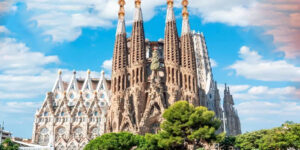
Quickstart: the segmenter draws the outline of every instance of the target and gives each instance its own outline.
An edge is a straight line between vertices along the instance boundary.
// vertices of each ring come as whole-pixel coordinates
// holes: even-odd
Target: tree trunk
[[[196,150],[196,146],[193,144],[188,144],[187,146],[187,150]]]

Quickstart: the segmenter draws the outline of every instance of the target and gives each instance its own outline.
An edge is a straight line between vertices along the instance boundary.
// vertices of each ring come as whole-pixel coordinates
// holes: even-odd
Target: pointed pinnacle
[[[182,3],[183,7],[182,14],[183,18],[188,18],[189,15],[187,7],[188,5],[188,0],[183,0]]]
[[[174,2],[172,1],[174,0],[167,0],[167,4],[169,7],[173,7]]]
[[[125,12],[124,5],[126,4],[125,1],[126,0],[119,0],[119,3],[120,7],[118,15],[119,15],[119,18],[123,18],[125,16]]]
[[[135,6],[138,8],[142,7],[141,6],[141,0],[135,0]]]
[[[58,71],[59,76],[60,75],[62,74],[62,70],[60,68]]]

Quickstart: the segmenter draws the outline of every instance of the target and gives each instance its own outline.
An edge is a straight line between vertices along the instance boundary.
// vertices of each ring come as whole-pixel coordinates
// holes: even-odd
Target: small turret
[[[94,90],[92,85],[91,76],[90,77],[91,71],[89,70],[88,69],[87,74],[85,81],[81,90],[85,92],[86,91],[93,91]]]
[[[57,92],[55,91],[62,92],[64,91],[64,87],[62,77],[62,70],[58,70],[58,76],[54,86],[52,90],[52,92]]]
[[[67,91],[68,93],[72,91],[77,92],[79,91],[78,85],[76,77],[76,72],[74,69],[73,74],[71,80],[67,89]]]

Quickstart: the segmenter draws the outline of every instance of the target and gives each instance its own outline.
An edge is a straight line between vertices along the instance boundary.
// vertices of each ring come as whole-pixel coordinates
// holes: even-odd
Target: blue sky
[[[5,121],[6,129],[12,131],[14,136],[30,138],[35,111],[41,104],[45,97],[46,92],[51,90],[57,75],[57,70],[62,68],[64,80],[69,81],[72,70],[77,70],[80,76],[85,77],[86,70],[91,69],[94,76],[99,76],[101,70],[105,70],[108,75],[112,56],[118,7],[117,0],[90,0],[82,1],[72,0],[56,1],[46,0],[42,1],[36,0],[17,1],[7,0],[0,0],[0,121]],[[278,126],[287,120],[300,122],[300,60],[300,47],[298,43],[299,39],[295,38],[300,31],[300,24],[294,23],[299,17],[300,11],[286,6],[300,5],[298,2],[284,2],[280,0],[276,2],[255,0],[229,0],[225,2],[214,0],[210,1],[200,0],[190,0],[190,23],[193,30],[203,32],[205,35],[210,57],[216,62],[213,69],[215,79],[219,83],[222,96],[224,82],[230,85],[241,120],[243,132]],[[165,1],[157,0],[148,1],[144,0],[142,4],[144,16],[146,37],[151,40],[157,40],[164,37],[164,32],[166,9]],[[133,0],[128,0],[126,6],[127,28],[128,35],[130,35],[133,12]],[[180,2],[175,0],[175,9],[179,34],[181,29],[181,12]],[[284,9],[277,9],[284,5]],[[265,8],[269,8],[267,13]]]

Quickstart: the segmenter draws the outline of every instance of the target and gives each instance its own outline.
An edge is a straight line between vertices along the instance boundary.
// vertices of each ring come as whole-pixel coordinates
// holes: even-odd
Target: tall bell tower
[[[173,7],[173,0],[167,0],[167,9],[166,24],[165,28],[164,49],[164,61],[166,72],[166,83],[168,94],[167,98],[169,103],[172,104],[178,100],[180,99],[181,91],[180,93],[180,88],[182,84],[181,82],[180,65],[180,55],[179,44],[179,40],[176,23]]]
[[[129,68],[130,72],[130,84],[131,96],[133,99],[133,103],[135,112],[135,116],[136,124],[138,125],[140,121],[143,114],[143,112],[145,108],[147,97],[145,93],[147,80],[146,73],[146,58],[145,41],[145,37],[143,19],[141,7],[141,0],[135,0],[135,10],[134,15],[133,26],[131,35],[130,48],[130,64]]]
[[[182,88],[183,92],[182,99],[188,100],[191,104],[198,106],[200,101],[199,100],[198,92],[197,79],[196,64],[195,53],[193,43],[192,35],[190,31],[189,19],[189,15],[187,7],[188,5],[188,0],[183,0],[182,3],[183,6],[182,15],[183,18],[182,23],[181,44],[181,65],[182,83],[183,81]]]
[[[119,132],[123,114],[122,114],[124,109],[123,106],[124,106],[126,90],[128,81],[127,76],[128,78],[127,71],[128,61],[127,40],[125,26],[125,12],[124,8],[125,2],[124,0],[119,0],[120,10],[119,8],[118,19],[118,24],[116,32],[116,36],[113,56],[112,73],[112,82],[111,84],[112,94],[110,110],[108,113],[107,122],[107,127],[109,127],[108,131],[113,132]]]

